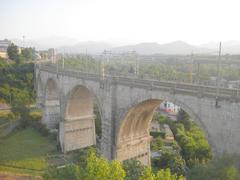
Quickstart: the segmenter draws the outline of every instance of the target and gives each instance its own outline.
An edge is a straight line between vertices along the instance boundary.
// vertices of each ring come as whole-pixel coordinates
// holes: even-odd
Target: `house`
[[[8,46],[12,43],[10,40],[6,39],[2,40],[0,40],[0,57],[6,59],[8,58],[7,50]]]
[[[175,115],[179,112],[180,108],[180,107],[172,103],[167,101],[163,101],[160,105],[159,109],[161,110],[159,111],[163,111],[170,114]]]
[[[39,51],[40,58],[38,59],[47,60],[52,60],[52,62],[55,62],[56,60],[56,50],[53,48],[49,48],[51,49]]]

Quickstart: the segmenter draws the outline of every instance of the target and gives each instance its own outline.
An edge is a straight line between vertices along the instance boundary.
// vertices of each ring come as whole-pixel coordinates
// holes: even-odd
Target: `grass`
[[[27,128],[14,132],[5,138],[0,141],[0,171],[22,172],[24,173],[37,174],[44,170],[48,165],[46,158],[46,154],[51,154],[57,151],[55,143],[51,141],[48,137],[44,137],[38,132],[32,128]]]

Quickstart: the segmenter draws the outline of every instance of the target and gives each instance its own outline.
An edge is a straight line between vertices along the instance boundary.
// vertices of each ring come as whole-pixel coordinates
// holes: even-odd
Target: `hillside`
[[[209,49],[205,48],[201,48],[196,46],[190,45],[182,41],[176,41],[169,43],[165,44],[151,43],[142,43],[134,45],[127,46],[123,46],[112,49],[113,52],[118,52],[135,51],[140,54],[148,54],[146,55],[153,54],[182,54],[201,53],[205,53],[210,51]]]

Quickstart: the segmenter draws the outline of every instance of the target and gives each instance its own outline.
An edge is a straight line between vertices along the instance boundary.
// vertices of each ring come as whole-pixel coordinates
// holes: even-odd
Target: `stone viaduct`
[[[177,83],[133,78],[104,76],[99,75],[60,69],[49,65],[35,65],[35,85],[37,92],[37,99],[38,105],[42,108],[44,113],[42,123],[46,124],[49,129],[58,128],[60,144],[63,152],[67,152],[96,144],[96,139],[93,107],[95,103],[98,107],[100,112],[101,120],[102,136],[100,142],[100,151],[103,156],[109,159],[117,159],[121,161],[128,159],[138,159],[144,164],[150,164],[150,143],[149,126],[155,110],[163,100],[170,101],[179,106],[188,113],[203,130],[211,146],[214,153],[240,153],[240,92],[236,89],[227,89],[189,84]],[[216,99],[216,91],[218,97]]]

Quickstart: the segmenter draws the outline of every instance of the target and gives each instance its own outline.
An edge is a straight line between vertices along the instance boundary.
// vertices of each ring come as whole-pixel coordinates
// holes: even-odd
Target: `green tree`
[[[94,151],[90,150],[88,154],[86,168],[86,178],[90,180],[107,180],[111,179],[118,180],[123,180],[125,176],[125,172],[122,167],[120,163],[116,161],[113,161],[110,163],[106,160],[100,157],[97,157]]]
[[[150,167],[146,167],[146,169],[145,167],[142,174],[139,178],[139,180],[155,180],[155,176],[152,172],[151,168]]]
[[[123,168],[121,163],[119,161],[115,160],[113,160],[110,164],[110,166],[109,179],[114,180],[123,180],[126,175],[126,173]]]
[[[192,123],[190,119],[190,116],[185,111],[181,109],[178,113],[177,116],[177,121],[183,124],[186,130],[190,130]]]
[[[172,174],[170,170],[171,169],[163,169],[159,170],[156,174],[152,173],[152,171],[150,167],[146,167],[143,172],[143,173],[139,178],[139,180],[184,180],[186,179],[182,176],[177,176],[176,174]]]
[[[144,167],[139,161],[135,160],[127,160],[123,162],[123,167],[126,173],[126,175],[125,179],[128,180],[138,180],[141,175],[142,175],[144,168]]]
[[[176,173],[178,175],[185,175],[186,171],[186,165],[184,159],[177,153],[172,152],[168,151],[165,151],[161,152],[161,157],[154,159],[153,160],[152,164],[159,169],[170,169],[172,173]]]
[[[22,51],[22,53],[23,57],[27,60],[32,60],[33,56],[33,50],[35,49],[31,48],[24,48]]]
[[[14,44],[13,43],[9,45],[7,49],[8,57],[12,60],[16,62],[17,62],[18,58],[18,47]]]
[[[162,146],[163,146],[163,142],[161,137],[158,137],[154,139],[151,143],[151,150],[153,151],[157,151],[161,150]]]
[[[239,160],[236,156],[222,155],[224,156],[217,157],[208,163],[204,164],[199,164],[190,169],[189,168],[188,179],[201,180],[216,180],[240,180],[239,171],[236,167]]]
[[[171,174],[171,173],[170,169],[165,169],[167,170],[162,169],[158,171],[156,175],[156,178],[154,179],[159,180],[182,180],[186,179],[182,176],[178,176],[175,174]]]

